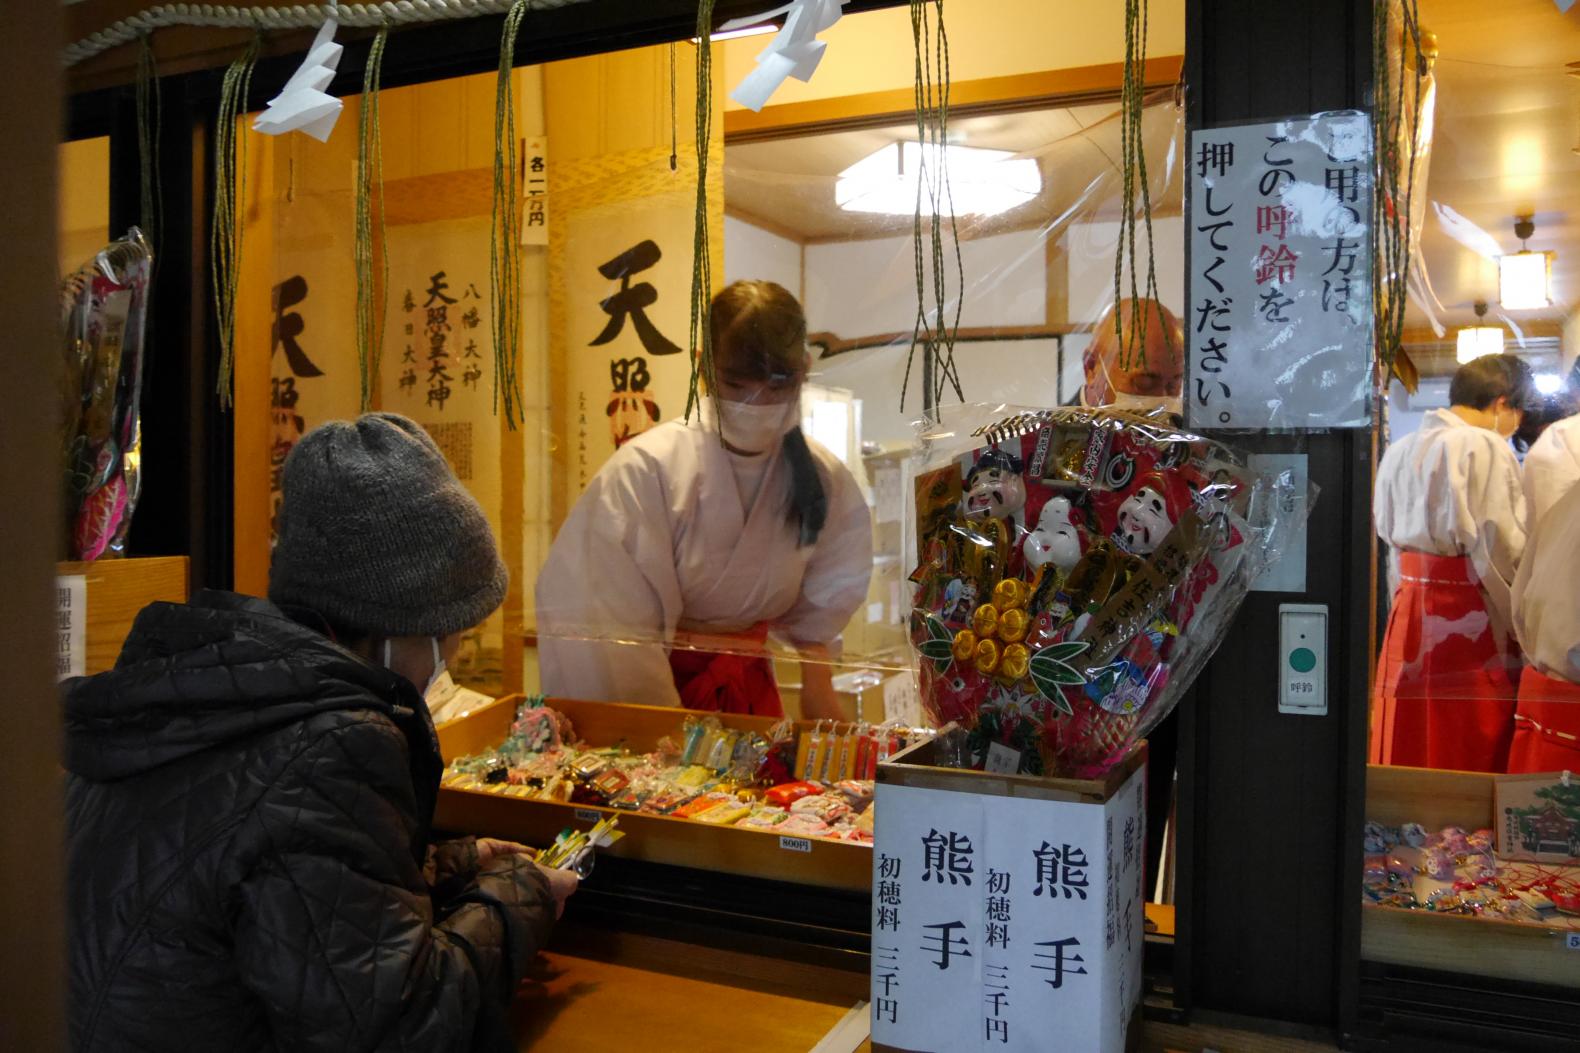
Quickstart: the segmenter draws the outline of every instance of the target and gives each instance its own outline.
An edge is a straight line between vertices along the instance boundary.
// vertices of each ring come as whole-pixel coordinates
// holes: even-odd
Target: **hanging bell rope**
[[[919,154],[917,197],[913,221],[913,251],[917,297],[917,309],[901,392],[902,411],[917,350],[922,354],[923,409],[929,420],[936,417],[937,406],[948,389],[964,400],[954,354],[965,289],[963,261],[949,175],[947,146],[950,84],[949,52],[942,0],[910,0],[915,70],[914,96]],[[946,216],[959,291],[952,319],[948,317],[947,258],[943,221]],[[924,213],[927,218],[927,235],[924,239]],[[927,305],[930,291],[933,307]]]
[[[161,117],[160,88],[156,61],[149,35],[145,33],[140,37],[135,86],[135,113],[138,138],[140,207],[139,226],[154,248],[156,264],[163,251],[159,148]]]
[[[244,228],[246,153],[246,131],[238,121],[246,106],[253,71],[260,49],[260,36],[255,33],[243,54],[229,65],[223,79],[214,134],[214,201],[211,231],[211,275],[220,350],[217,391],[222,409],[232,407],[236,303]]]
[[[1148,28],[1148,0],[1126,0],[1126,39],[1121,101],[1121,221],[1114,268],[1114,322],[1119,370],[1128,371],[1146,365],[1146,313],[1155,311],[1167,347],[1172,344],[1172,327],[1165,322],[1156,276],[1151,197],[1144,138],[1145,63]],[[1138,200],[1146,237],[1145,307],[1139,282],[1136,242]],[[1125,333],[1126,313],[1119,307],[1125,298],[1123,278],[1128,268],[1131,311],[1128,340]]]
[[[711,35],[714,0],[699,0],[697,20],[696,132],[697,185],[689,330],[690,346],[697,351],[692,363],[685,414],[688,422],[694,407],[700,412],[699,380],[706,377],[709,393],[717,392],[710,322],[711,292],[711,267],[710,236],[707,197],[708,161],[711,142],[712,120]]]
[[[254,29],[268,31],[317,28],[332,14],[340,25],[352,28],[416,25],[507,13],[520,0],[386,0],[376,3],[304,3],[274,6],[247,6],[207,3],[161,3],[119,20],[63,49],[62,60],[68,68],[103,52],[128,43],[156,29],[177,26]],[[526,0],[529,10],[552,10],[587,3],[592,0]]]
[[[506,15],[501,42],[496,87],[495,137],[496,143],[493,172],[493,202],[490,255],[490,289],[495,358],[494,413],[503,412],[508,427],[513,431],[523,418],[518,378],[521,323],[521,215],[513,72],[515,43],[521,22],[529,7],[527,0],[517,0]]]
[[[388,26],[381,27],[372,42],[365,67],[359,118],[355,197],[356,342],[359,370],[361,412],[366,412],[372,408],[372,395],[380,376],[389,270],[385,232],[385,212],[380,111],[381,70],[388,34]]]
[[[1396,376],[1412,391],[1418,375],[1401,346],[1411,257],[1410,229],[1426,67],[1415,0],[1389,0],[1374,5],[1373,43],[1376,84],[1374,89],[1373,124],[1375,163],[1373,212],[1377,243],[1373,275],[1373,298],[1377,319],[1376,354],[1381,382]]]

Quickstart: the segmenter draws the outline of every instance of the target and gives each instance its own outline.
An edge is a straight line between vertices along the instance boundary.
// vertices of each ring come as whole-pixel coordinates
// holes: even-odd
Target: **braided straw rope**
[[[300,4],[282,7],[252,7],[205,3],[164,3],[120,20],[62,49],[63,63],[69,67],[115,47],[129,43],[154,30],[175,25],[266,30],[317,29],[331,16],[346,27],[385,27],[461,19],[509,12],[513,0],[389,0],[380,3]],[[551,10],[585,2],[589,0],[525,0],[531,10]]]

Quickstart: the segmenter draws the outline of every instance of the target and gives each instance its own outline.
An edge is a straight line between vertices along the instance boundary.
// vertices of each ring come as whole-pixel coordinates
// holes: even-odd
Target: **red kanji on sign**
[[[1256,230],[1258,234],[1272,232],[1282,241],[1286,236],[1286,226],[1294,218],[1287,207],[1283,205],[1275,206],[1258,206],[1256,216]]]
[[[1289,249],[1287,245],[1280,244],[1275,251],[1271,246],[1263,245],[1256,258],[1256,283],[1260,285],[1270,281],[1276,281],[1281,284],[1294,280],[1298,256]]]

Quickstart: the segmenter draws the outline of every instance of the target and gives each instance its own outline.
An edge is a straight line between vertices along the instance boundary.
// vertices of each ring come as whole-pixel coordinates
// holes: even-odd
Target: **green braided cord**
[[[934,408],[949,387],[963,400],[954,350],[965,292],[964,272],[946,153],[950,78],[947,33],[944,22],[942,0],[910,0],[914,55],[914,98],[918,143],[924,160],[932,147],[937,169],[930,172],[924,163],[918,179],[916,208],[913,214],[913,258],[918,303],[900,396],[902,411],[917,350],[934,366],[931,390],[924,393],[924,402]],[[946,319],[947,289],[944,232],[941,220],[946,208],[960,290],[952,322]],[[924,252],[922,225],[924,196],[929,207],[929,242]],[[932,311],[927,304],[929,263],[931,267]],[[936,36],[931,22],[935,16],[937,23]]]
[[[1142,190],[1146,234],[1148,246],[1148,259],[1147,296],[1156,313],[1160,329],[1164,335],[1165,348],[1172,352],[1173,331],[1164,319],[1162,302],[1156,275],[1155,245],[1153,231],[1153,213],[1145,149],[1138,152],[1140,182]],[[1145,91],[1144,77],[1149,9],[1148,0],[1141,0],[1141,24],[1138,63],[1142,71],[1138,76],[1139,83],[1138,100],[1138,136],[1140,131],[1141,117],[1144,112],[1140,95]],[[1141,363],[1145,366],[1145,349],[1143,341]]]
[[[365,413],[372,408],[372,394],[380,372],[388,281],[387,243],[385,238],[380,101],[381,68],[388,35],[388,25],[380,27],[371,45],[364,72],[363,90],[359,109],[358,152],[356,166],[355,205],[356,344],[360,387],[360,410]],[[379,262],[381,273],[375,277],[374,246],[383,250]]]
[[[245,201],[246,131],[239,121],[249,95],[252,72],[260,49],[260,36],[255,33],[243,54],[228,66],[223,79],[214,136],[214,203],[211,236],[211,275],[220,348],[217,391],[222,409],[230,409],[233,401],[235,310],[243,242],[244,218],[240,211]]]
[[[711,293],[711,263],[707,197],[708,156],[711,143],[712,120],[711,37],[714,0],[699,0],[697,19],[696,135],[697,187],[689,332],[690,345],[699,352],[694,359],[689,381],[685,418],[688,422],[694,407],[700,413],[699,378],[706,378],[710,393],[717,393],[710,321]]]
[[[669,48],[669,63],[671,126],[671,152],[669,160],[670,171],[674,172],[678,170],[678,133],[677,46],[676,42],[671,42]]]
[[[916,204],[913,216],[913,245],[914,277],[917,294],[917,311],[913,324],[913,332],[906,359],[906,369],[902,378],[901,407],[902,413],[918,345],[923,342],[925,282],[922,249],[921,213],[922,187],[919,177]],[[919,145],[925,141],[925,114],[929,107],[929,101],[924,95],[927,83],[923,73],[924,47],[922,35],[925,22],[924,0],[910,0],[910,11],[913,39],[914,70],[913,85],[913,107],[917,124],[917,140]],[[925,344],[922,349],[924,356],[931,352]]]
[[[1121,101],[1121,193],[1122,215],[1115,260],[1114,279],[1114,327],[1119,354],[1118,367],[1124,371],[1146,363],[1144,325],[1146,308],[1137,314],[1128,341],[1124,334],[1125,313],[1119,309],[1124,297],[1123,276],[1129,259],[1129,299],[1134,306],[1142,300],[1142,286],[1139,279],[1136,246],[1138,195],[1147,245],[1145,296],[1156,313],[1167,346],[1172,346],[1172,332],[1164,320],[1156,276],[1153,215],[1144,139],[1145,65],[1148,22],[1148,0],[1126,0],[1125,56]]]
[[[1376,344],[1380,383],[1386,384],[1393,369],[1403,330],[1407,277],[1410,259],[1409,218],[1412,207],[1424,75],[1421,62],[1418,14],[1415,0],[1402,0],[1399,5],[1404,34],[1397,85],[1393,82],[1390,27],[1393,2],[1374,5],[1373,46],[1377,82],[1374,87],[1373,126],[1375,157],[1373,206],[1375,234],[1380,241],[1381,266],[1373,266],[1373,305],[1379,316]],[[1407,129],[1410,139],[1407,165],[1401,155],[1397,138]],[[1409,58],[1415,59],[1414,77],[1407,76],[1406,63]],[[1407,118],[1406,81],[1412,84]]]
[[[156,61],[149,34],[140,36],[140,47],[136,71],[135,108],[139,150],[140,228],[153,246],[156,261],[163,252],[159,147],[161,116],[160,89]]]
[[[527,0],[517,0],[505,17],[496,83],[495,150],[493,173],[493,203],[490,251],[490,286],[495,364],[493,411],[497,415],[503,409],[508,428],[515,430],[523,418],[518,379],[521,318],[521,212],[517,182],[518,172],[513,76],[515,40],[528,6]]]
[[[948,143],[949,100],[951,80],[947,32],[943,14],[943,0],[935,0],[937,29],[936,40],[936,67],[941,78],[938,82],[938,137],[942,193],[947,196],[950,237],[953,244],[959,291],[953,321],[945,328],[943,310],[948,295],[944,272],[943,233],[935,218],[932,228],[932,253],[937,313],[935,328],[941,336],[943,351],[935,377],[934,405],[941,401],[946,382],[951,384],[958,399],[964,398],[955,361],[956,336],[963,307],[965,291],[963,256],[960,245],[946,150],[941,148]]]

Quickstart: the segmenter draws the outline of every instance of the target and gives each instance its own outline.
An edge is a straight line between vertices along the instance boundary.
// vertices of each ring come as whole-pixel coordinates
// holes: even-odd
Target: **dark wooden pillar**
[[[1307,592],[1293,596],[1254,592],[1182,714],[1180,756],[1180,995],[1192,1007],[1335,1029],[1347,1028],[1355,1005],[1355,975],[1359,952],[1359,834],[1363,819],[1371,586],[1371,438],[1362,430],[1283,436],[1234,437],[1233,441],[1254,451],[1307,453],[1311,480],[1321,489],[1309,525]],[[1187,0],[1188,123],[1197,128],[1363,106],[1370,79],[1371,4],[1363,0],[1305,0],[1295,4],[1258,0]],[[1329,611],[1329,714],[1323,717],[1281,715],[1277,710],[1277,610],[1280,602],[1326,603]]]

